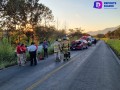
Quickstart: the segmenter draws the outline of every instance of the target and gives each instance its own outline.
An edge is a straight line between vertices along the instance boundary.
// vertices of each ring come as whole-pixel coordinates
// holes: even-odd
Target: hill
[[[114,27],[106,28],[102,30],[95,31],[91,31],[87,32],[88,34],[93,35],[101,34],[105,34],[109,31],[113,31],[120,27],[120,25],[116,27]]]

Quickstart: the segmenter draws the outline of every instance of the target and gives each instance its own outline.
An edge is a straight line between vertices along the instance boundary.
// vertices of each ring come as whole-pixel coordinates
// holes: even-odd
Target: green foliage
[[[114,31],[109,31],[106,35],[105,33],[106,38],[115,39],[120,39],[120,27],[118,28]]]
[[[104,38],[106,36],[103,34],[97,34],[97,36],[95,37],[100,38]]]
[[[101,40],[105,41],[107,44],[107,41],[110,39],[108,38],[102,38]]]
[[[45,26],[47,27],[39,26],[41,27],[36,27],[35,30],[36,35],[38,40],[41,41],[46,40],[44,39],[50,40],[48,39],[53,38],[54,33],[55,34],[54,30],[55,32],[55,28],[53,27],[49,27]]]
[[[8,42],[6,38],[4,38],[2,42],[0,44],[0,68],[3,68],[11,64],[17,63],[16,62],[15,53],[13,49],[13,47],[11,47],[11,46]]]
[[[52,44],[48,49],[48,53],[51,54],[55,53],[54,52],[54,48]]]
[[[21,38],[23,38],[22,41],[26,41],[25,40],[29,43],[31,37],[33,42],[35,40],[33,40],[36,34],[34,30],[36,26],[37,27],[43,22],[45,22],[45,26],[50,22],[52,21],[54,17],[53,18],[52,10],[51,10],[46,6],[40,3],[39,4],[39,0],[0,0],[0,18],[1,16],[0,22],[1,28],[6,30],[6,36],[8,39],[9,40],[11,38],[15,40],[12,40],[12,43],[15,43],[15,41],[20,42],[21,42]],[[31,30],[33,30],[31,35],[30,29]],[[29,24],[29,27],[27,27],[27,24]],[[26,36],[26,37],[22,35],[25,34]],[[15,35],[15,33],[17,34],[19,35]],[[11,36],[15,36],[16,37],[13,37]],[[27,32],[24,32],[25,31]],[[12,32],[12,35],[11,34]]]
[[[120,40],[108,40],[107,43],[116,51],[119,56],[120,54]]]
[[[107,44],[111,46],[110,47],[118,54],[119,57],[120,55],[120,40],[114,39],[106,39],[108,38],[104,39]]]

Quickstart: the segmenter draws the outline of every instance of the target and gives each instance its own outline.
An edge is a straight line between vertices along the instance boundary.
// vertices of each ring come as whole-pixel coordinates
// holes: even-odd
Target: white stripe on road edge
[[[41,79],[36,82],[29,87],[25,89],[27,90],[32,90],[40,84],[46,80],[54,74],[65,66],[69,64],[71,62],[77,59],[73,59],[74,60],[71,60],[59,67],[54,70]],[[71,59],[74,57],[78,58],[75,56],[80,56],[77,54],[75,55],[71,58]]]

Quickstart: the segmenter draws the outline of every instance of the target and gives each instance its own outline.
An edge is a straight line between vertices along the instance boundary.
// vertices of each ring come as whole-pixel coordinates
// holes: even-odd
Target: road
[[[14,66],[6,69],[0,70],[0,90],[120,90],[120,65],[118,59],[111,50],[103,41],[100,41],[96,44],[98,45],[93,45],[86,50],[78,51],[73,51],[71,52],[72,54],[71,60],[67,62],[62,62],[58,63],[54,62],[54,57],[52,54],[48,59],[41,61],[39,61],[39,65],[30,67],[32,66],[27,65],[24,67],[22,67]]]

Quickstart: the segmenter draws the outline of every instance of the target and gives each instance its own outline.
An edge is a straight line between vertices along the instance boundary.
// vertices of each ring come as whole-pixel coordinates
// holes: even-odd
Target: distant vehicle
[[[88,46],[91,46],[92,45],[94,40],[90,37],[87,38]]]
[[[94,44],[95,39],[93,38],[91,38],[92,44]]]
[[[83,36],[79,39],[86,40],[87,41],[87,45],[90,46],[91,46],[93,41],[91,36]]]
[[[97,43],[97,41],[94,37],[92,43],[95,44]]]
[[[92,45],[92,41],[90,40],[88,40],[88,46],[91,46]]]
[[[86,40],[89,47],[90,46],[93,44],[96,44],[97,42],[97,40],[91,36],[83,36],[79,39],[82,40],[80,39],[85,40]]]

